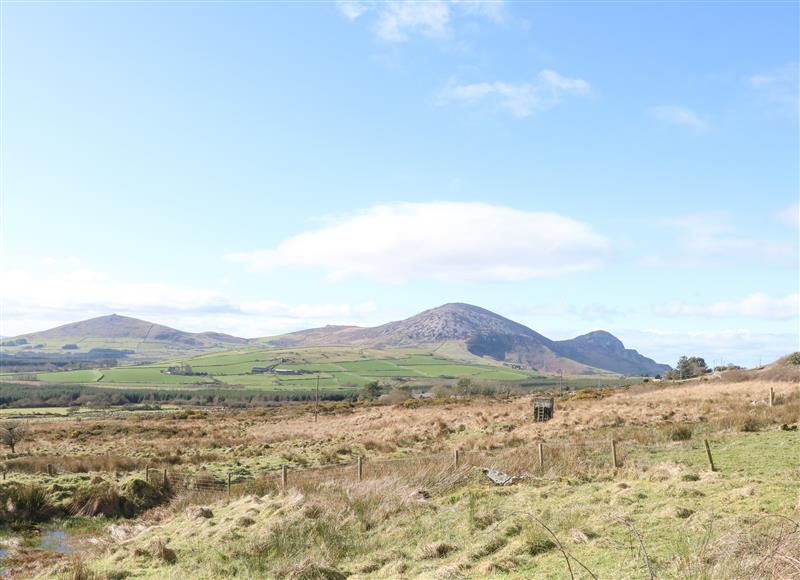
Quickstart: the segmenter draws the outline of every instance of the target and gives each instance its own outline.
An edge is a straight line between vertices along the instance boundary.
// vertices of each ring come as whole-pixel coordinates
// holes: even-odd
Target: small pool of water
[[[39,549],[65,554],[73,553],[76,550],[75,546],[71,545],[66,532],[61,529],[55,529],[51,530],[47,530],[42,533],[38,545]]]

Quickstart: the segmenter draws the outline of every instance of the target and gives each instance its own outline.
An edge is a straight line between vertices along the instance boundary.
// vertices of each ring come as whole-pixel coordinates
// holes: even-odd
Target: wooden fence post
[[[456,468],[459,467],[460,460],[460,456],[459,449],[455,448],[457,449],[454,449],[454,463]]]
[[[769,400],[769,405],[771,408],[774,404],[774,388],[772,387],[770,387],[769,392],[769,397],[768,402]]]
[[[166,467],[163,471],[163,478],[162,483],[163,487],[166,487],[168,482],[167,471]]]
[[[281,487],[285,492],[287,485],[287,467],[284,463],[284,465],[281,465]]]
[[[712,472],[716,471],[716,467],[715,467],[710,447],[707,439],[704,439],[704,446],[706,451],[707,457],[709,464],[710,469]]]
[[[363,467],[362,458],[360,455],[357,459],[357,467],[358,481],[361,482],[363,478]]]
[[[619,466],[617,453],[616,442],[612,437],[611,442],[611,448],[612,464],[615,469]]]
[[[539,468],[542,472],[543,471],[544,467],[544,465],[543,444],[540,441],[538,444],[538,458]]]
[[[52,476],[53,474],[53,468],[52,464],[47,463],[47,472],[48,476]]]
[[[227,492],[229,499],[231,495],[231,473],[229,472],[227,476]]]
[[[145,482],[146,480],[149,484],[149,466],[146,466],[145,471]]]

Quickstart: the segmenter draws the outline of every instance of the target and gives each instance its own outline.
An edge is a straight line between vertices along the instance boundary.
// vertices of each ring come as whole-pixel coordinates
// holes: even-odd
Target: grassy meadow
[[[158,410],[73,412],[26,417],[30,436],[1,461],[6,474],[0,485],[0,545],[9,546],[5,566],[9,577],[104,578],[223,578],[565,578],[641,578],[646,578],[648,562],[656,578],[792,578],[800,537],[800,491],[797,486],[800,469],[800,375],[791,368],[771,382],[752,375],[723,379],[638,384],[620,389],[586,388],[557,398],[555,418],[543,424],[532,421],[531,396],[510,394],[374,403],[363,401],[324,402],[315,421],[313,403],[242,409],[175,407]],[[86,532],[72,540],[80,556],[51,553],[18,540],[24,520],[41,529],[67,529],[74,520]],[[491,467],[516,478],[511,485],[495,485],[482,471]],[[717,470],[709,467],[703,440],[708,440]],[[280,485],[280,466],[287,466],[287,489]],[[616,441],[617,466],[611,460],[611,439]],[[362,482],[355,465],[363,457]],[[770,388],[775,393],[774,406],[768,404]],[[422,367],[427,359],[405,361]]]

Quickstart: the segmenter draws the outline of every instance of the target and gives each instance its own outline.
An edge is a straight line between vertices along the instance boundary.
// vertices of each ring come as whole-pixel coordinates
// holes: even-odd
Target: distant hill
[[[15,350],[22,353],[32,351],[40,352],[67,351],[78,353],[100,348],[125,350],[156,357],[162,354],[176,354],[200,350],[228,348],[248,344],[249,340],[225,334],[212,332],[192,333],[135,318],[114,314],[67,324],[43,331],[18,336],[3,341],[4,346],[13,346]]]
[[[394,348],[448,345],[475,361],[482,358],[544,372],[563,372],[567,374],[592,374],[606,372],[630,375],[657,375],[669,370],[669,365],[659,364],[631,349],[626,349],[620,340],[606,331],[597,331],[568,340],[554,341],[521,324],[478,306],[460,303],[451,303],[419,313],[409,318],[369,328],[353,326],[328,326],[304,330],[279,336],[251,340],[214,332],[192,333],[138,319],[114,314],[64,325],[44,331],[3,340],[7,356],[59,353],[69,356],[86,355],[93,351],[121,357],[148,358],[177,357],[210,350],[223,350],[247,346],[292,347],[315,346],[350,346],[368,348]]]
[[[276,346],[309,346],[340,345],[382,347],[409,347],[453,341],[463,342],[471,354],[546,372],[564,371],[569,374],[588,374],[603,371],[635,375],[656,375],[670,369],[669,365],[660,365],[630,349],[625,349],[623,344],[610,333],[599,331],[567,341],[553,341],[525,326],[483,308],[463,303],[451,303],[422,312],[407,319],[369,328],[346,326],[326,327],[306,330],[277,337],[267,342]]]
[[[655,361],[640,354],[635,350],[626,348],[620,340],[606,331],[595,331],[569,340],[558,341],[554,343],[554,349],[563,356],[590,366],[600,368],[627,375],[651,375],[662,374],[670,370],[670,365],[656,363]]]

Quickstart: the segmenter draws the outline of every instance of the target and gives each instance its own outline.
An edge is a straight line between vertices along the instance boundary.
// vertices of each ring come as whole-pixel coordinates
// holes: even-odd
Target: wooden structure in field
[[[534,420],[537,422],[543,422],[552,419],[554,415],[554,398],[550,397],[548,398],[538,397],[533,400],[533,410]]]

